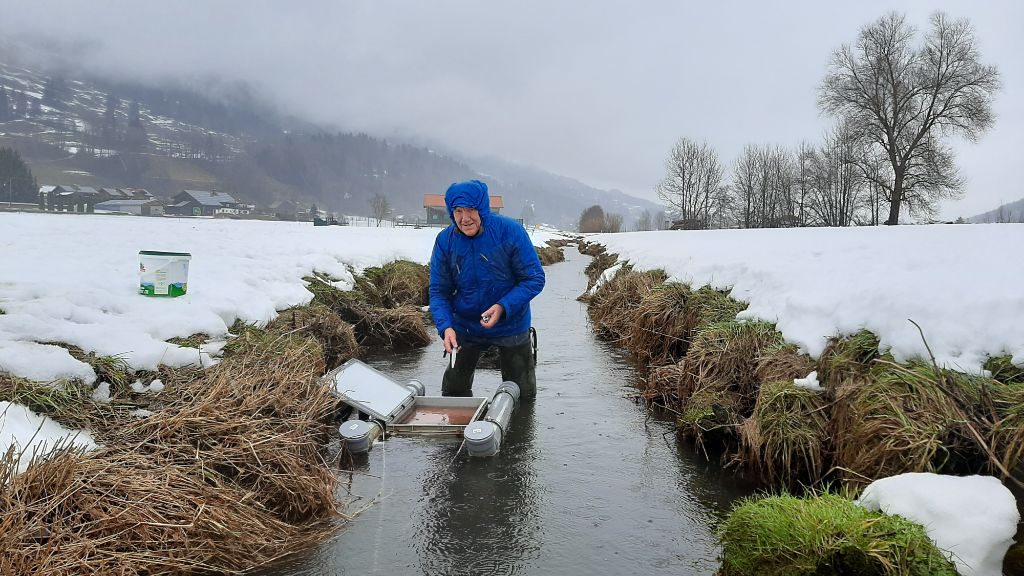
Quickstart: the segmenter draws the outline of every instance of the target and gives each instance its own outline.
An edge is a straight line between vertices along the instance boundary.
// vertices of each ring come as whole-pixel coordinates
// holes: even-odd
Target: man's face
[[[473,237],[480,231],[481,221],[478,210],[474,208],[460,207],[456,207],[453,211],[455,222],[461,232],[468,237]]]

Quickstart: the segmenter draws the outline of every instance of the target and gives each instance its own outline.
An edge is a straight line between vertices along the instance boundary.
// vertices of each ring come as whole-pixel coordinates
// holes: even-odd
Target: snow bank
[[[1024,365],[1024,267],[1020,264],[1024,235],[1024,224],[995,224],[836,228],[676,231],[662,231],[591,235],[586,240],[600,243],[641,270],[663,268],[672,280],[718,288],[731,288],[733,297],[751,304],[740,316],[775,322],[786,338],[816,358],[830,336],[871,330],[899,361],[928,355],[918,331],[907,319],[917,321],[940,363],[954,369],[977,374],[988,355],[1011,354],[1015,363]]]
[[[937,547],[949,553],[960,574],[967,576],[1001,576],[1004,557],[1013,540],[1020,518],[1013,495],[998,479],[988,476],[957,477],[927,473],[908,473],[874,481],[864,491],[857,503],[870,510],[902,516],[923,526]]]

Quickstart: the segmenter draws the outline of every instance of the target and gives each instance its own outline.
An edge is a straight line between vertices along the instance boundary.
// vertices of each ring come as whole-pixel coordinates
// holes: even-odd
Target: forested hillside
[[[40,185],[69,184],[144,188],[166,198],[184,189],[216,189],[228,192],[241,201],[265,207],[280,199],[349,214],[370,214],[370,200],[377,195],[385,195],[394,215],[420,216],[424,193],[441,193],[453,181],[476,178],[486,181],[495,195],[503,195],[507,214],[571,229],[586,206],[603,203],[607,211],[621,213],[628,222],[644,209],[654,214],[659,208],[650,202],[593,188],[571,179],[494,160],[462,160],[421,147],[323,127],[282,115],[241,85],[220,88],[216,97],[204,94],[201,87],[173,84],[154,86],[73,77],[70,73],[41,72],[5,63],[0,53],[0,145],[18,150]]]

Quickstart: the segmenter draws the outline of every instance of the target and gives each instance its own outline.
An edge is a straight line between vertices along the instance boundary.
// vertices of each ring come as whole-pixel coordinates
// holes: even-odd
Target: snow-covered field
[[[938,362],[956,370],[977,373],[988,356],[1011,354],[1016,365],[1024,362],[1024,224],[992,224],[879,227],[682,231],[666,231],[592,235],[586,240],[597,242],[641,270],[661,268],[675,281],[732,289],[732,297],[750,303],[741,316],[775,322],[785,337],[813,356],[819,355],[830,336],[851,334],[866,328],[879,336],[882,349],[889,348],[898,360],[928,356],[919,332],[909,320],[919,324]]]
[[[134,369],[155,369],[158,364],[183,365],[197,362],[196,351],[166,343],[166,339],[200,333],[221,337],[237,318],[247,322],[267,322],[280,310],[305,303],[313,298],[302,279],[315,270],[340,279],[342,285],[353,280],[349,267],[357,272],[401,258],[427,264],[438,229],[342,227],[317,227],[303,223],[91,215],[0,213],[0,311],[0,370],[41,381],[77,377],[91,383],[96,377],[89,366],[72,358],[65,349],[40,342],[64,342],[101,355],[121,355]],[[151,298],[138,295],[140,249],[191,253],[187,296],[178,298]],[[549,231],[535,231],[531,234],[537,246],[558,235]]]
[[[95,381],[94,371],[61,348],[40,342],[66,342],[103,355],[122,355],[134,369],[153,369],[160,363],[178,365],[196,362],[195,351],[166,343],[165,339],[202,332],[222,337],[234,320],[265,322],[279,310],[308,302],[312,297],[301,278],[316,270],[351,283],[351,272],[399,259],[427,263],[437,229],[342,227],[317,227],[304,223],[106,216],[0,213],[0,350],[0,370],[42,381],[73,377]],[[1021,263],[1024,225],[1007,225],[911,226],[888,228],[641,232],[590,236],[641,269],[662,267],[676,281],[733,288],[733,296],[751,303],[744,316],[776,321],[786,338],[817,355],[828,336],[868,328],[901,359],[925,353],[910,318],[920,323],[940,361],[974,372],[988,354],[1012,353],[1015,362],[1024,362],[1024,267]],[[905,475],[867,491],[864,505],[905,514],[926,526],[940,546],[958,552],[962,574],[994,574],[1018,518],[1012,499],[995,480],[976,477],[939,482],[929,475]],[[139,250],[190,252],[188,295],[172,299],[139,296]],[[20,406],[0,402],[0,453],[14,442],[26,450],[74,434]],[[947,535],[958,533],[964,518],[978,518],[969,540]],[[535,246],[560,236],[556,231],[532,230]],[[89,447],[93,439],[81,431],[75,441]],[[991,499],[965,498],[983,488]]]

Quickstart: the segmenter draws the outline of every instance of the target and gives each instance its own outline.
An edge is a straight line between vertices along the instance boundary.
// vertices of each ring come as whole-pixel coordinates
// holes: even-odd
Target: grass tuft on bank
[[[723,526],[720,536],[723,545],[722,560],[719,576],[814,576],[824,574],[935,576],[957,576],[955,566],[934,546],[922,527],[901,517],[871,512],[838,495],[824,493],[810,498],[798,498],[787,495],[751,498],[743,501],[734,508]]]
[[[336,473],[326,454],[337,402],[328,386],[320,382],[321,375],[372,345],[399,347],[429,343],[424,316],[417,303],[425,302],[428,277],[424,266],[393,262],[356,279],[356,290],[343,292],[330,284],[334,279],[321,275],[308,278],[315,299],[308,305],[286,310],[265,326],[235,322],[221,362],[207,370],[192,366],[133,372],[120,356],[96,356],[71,345],[56,343],[93,367],[100,380],[111,384],[110,401],[95,401],[92,387],[76,381],[51,383],[33,382],[0,374],[0,399],[19,403],[68,427],[90,430],[100,447],[88,453],[66,445],[39,456],[19,475],[19,457],[13,449],[0,456],[0,512],[4,528],[0,533],[0,573],[34,574],[183,573],[240,573],[315,544],[335,533],[343,519],[335,507]],[[166,386],[160,394],[134,394],[129,383],[137,379],[150,383],[158,377]],[[341,315],[354,310],[360,323],[349,322]],[[199,345],[200,334],[175,343]]]
[[[182,347],[186,347],[199,349],[205,343],[210,340],[210,335],[203,333],[196,333],[186,337],[174,337],[167,340],[167,342]]]
[[[771,484],[794,487],[809,478],[823,478],[830,464],[828,400],[818,392],[794,386],[792,380],[773,380],[761,385],[753,413],[740,424],[741,455],[744,461],[758,472],[760,477]]]
[[[549,241],[549,246],[536,247],[536,251],[542,265],[543,266],[547,266],[555,263],[564,261],[565,259],[564,253],[561,247],[555,245],[551,245],[551,241]]]
[[[764,481],[792,487],[820,485],[834,480],[849,486],[863,485],[875,479],[904,472],[985,473],[1010,478],[1024,458],[1024,386],[1019,382],[1024,371],[1005,356],[993,357],[986,365],[992,378],[937,369],[928,359],[897,363],[869,330],[833,337],[817,360],[787,343],[772,323],[735,320],[746,305],[731,298],[727,292],[705,286],[696,290],[681,283],[666,282],[662,270],[638,272],[625,263],[606,283],[585,298],[595,334],[630,351],[646,375],[639,389],[640,397],[676,412],[679,433],[707,455],[753,471]],[[823,390],[800,389],[794,383],[816,371]],[[592,278],[603,271],[595,266]],[[614,255],[605,264],[616,262]]]
[[[389,348],[401,349],[427,346],[433,339],[421,309],[428,301],[429,274],[425,266],[409,262],[397,261],[380,268],[369,268],[366,275],[356,277],[355,287],[351,290],[342,290],[332,285],[329,279],[316,275],[304,278],[314,295],[313,304],[323,306],[333,314],[353,327],[355,340],[360,347]]]
[[[244,327],[233,341],[233,352],[218,365],[163,390],[159,406],[144,414],[90,400],[88,387],[68,385],[45,392],[44,385],[11,378],[0,379],[0,393],[67,424],[84,423],[75,411],[108,417],[110,422],[94,428],[100,448],[88,453],[64,447],[39,458],[21,474],[15,474],[18,462],[11,450],[0,462],[0,515],[5,519],[0,544],[6,552],[0,562],[0,572],[62,574],[240,572],[317,542],[338,528],[333,492],[336,478],[324,457],[335,404],[331,391],[318,380],[324,371],[323,354],[315,338],[277,334],[254,327]]]

